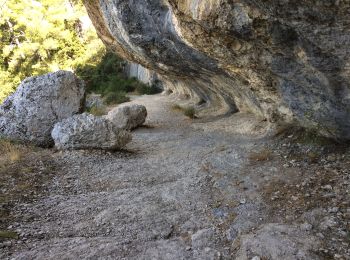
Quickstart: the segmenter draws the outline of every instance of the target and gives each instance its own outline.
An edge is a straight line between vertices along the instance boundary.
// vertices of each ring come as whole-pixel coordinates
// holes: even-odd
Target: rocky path
[[[189,120],[179,112],[172,111],[169,97],[159,95],[139,97],[135,102],[146,106],[149,114],[146,126],[135,131],[133,140],[124,151],[114,153],[81,151],[55,152],[52,156],[57,172],[46,184],[48,193],[29,203],[19,203],[13,210],[14,221],[9,227],[20,234],[21,240],[1,249],[0,259],[250,259],[328,259],[319,252],[323,240],[314,235],[313,225],[296,218],[285,219],[283,214],[279,215],[269,211],[272,207],[266,199],[266,188],[269,182],[300,177],[284,169],[280,162],[268,162],[252,163],[252,153],[262,150],[267,141],[258,125],[262,124],[249,116],[240,114],[218,120]],[[344,253],[340,259],[348,259]],[[291,175],[283,175],[281,171],[286,172]]]

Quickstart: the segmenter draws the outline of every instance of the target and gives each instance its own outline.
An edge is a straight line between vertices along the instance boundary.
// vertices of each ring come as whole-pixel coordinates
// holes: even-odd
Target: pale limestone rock
[[[0,136],[11,139],[33,143],[37,145],[47,147],[53,144],[51,134],[54,124],[68,117],[81,112],[84,104],[85,88],[83,81],[76,77],[72,72],[66,71],[58,71],[40,76],[31,77],[26,79],[20,84],[15,93],[8,97],[0,107]]]
[[[147,116],[147,111],[145,107],[146,106],[135,104],[128,104],[126,105],[121,105],[113,109],[109,112],[105,118],[112,122],[114,124],[118,127],[123,129],[130,130],[142,125],[145,121]]]
[[[83,113],[66,119],[56,124],[52,132],[52,136],[55,142],[55,147],[60,150],[71,149],[93,149],[116,150],[123,148],[128,143],[131,141],[131,133],[117,127],[105,118],[93,116],[87,113]]]

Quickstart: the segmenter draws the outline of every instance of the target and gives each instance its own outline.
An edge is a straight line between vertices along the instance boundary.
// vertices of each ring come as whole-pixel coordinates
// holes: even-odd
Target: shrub
[[[195,110],[194,107],[187,107],[182,111],[184,111],[184,115],[192,119],[196,118],[195,114]]]
[[[84,79],[87,85],[87,89],[89,93],[94,93],[101,94],[104,98],[105,104],[110,105],[129,101],[127,93],[135,92],[139,94],[155,94],[160,92],[160,90],[155,83],[155,85],[149,86],[139,81],[135,78],[127,78],[124,74],[124,68],[125,62],[112,52],[101,52],[96,58],[99,62],[94,65],[88,64],[83,66],[79,66],[76,71],[77,75],[83,79]]]
[[[136,87],[136,92],[139,94],[145,94],[150,95],[157,94],[161,92],[161,89],[155,84],[153,84],[150,86],[146,84],[140,82]]]
[[[0,229],[0,239],[18,239],[19,237],[19,236],[16,232],[8,231],[1,231]]]
[[[195,108],[191,106],[192,107],[181,107],[180,105],[176,104],[175,103],[172,107],[173,110],[182,111],[184,115],[192,119],[193,119],[197,118],[195,114]]]
[[[101,116],[106,114],[106,108],[104,107],[93,105],[95,106],[90,107],[92,108],[87,109],[87,112],[95,116]]]
[[[24,155],[28,152],[28,148],[26,146],[19,144],[13,142],[3,138],[0,138],[0,164],[11,163],[13,163],[21,160]]]
[[[126,92],[121,91],[119,92],[111,92],[105,95],[104,99],[104,103],[107,105],[112,105],[119,104],[121,103],[130,101],[130,98],[126,96]]]
[[[182,107],[180,105],[176,104],[175,103],[172,107],[173,110],[182,110]]]

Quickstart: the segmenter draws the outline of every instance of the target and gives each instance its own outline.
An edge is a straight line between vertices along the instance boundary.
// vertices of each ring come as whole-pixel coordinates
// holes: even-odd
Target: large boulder
[[[53,145],[51,134],[54,124],[75,114],[82,112],[84,103],[85,89],[84,83],[71,72],[67,71],[59,71],[39,76],[31,77],[26,79],[20,84],[15,93],[8,97],[0,107],[0,136],[15,140],[34,143],[39,146],[47,147]]]
[[[123,148],[127,143],[131,141],[131,133],[117,127],[113,123],[102,117],[97,117],[87,113],[83,113],[66,119],[56,124],[52,132],[52,136],[55,142],[55,147],[62,150],[67,149],[94,149],[117,150]]]
[[[145,121],[147,116],[147,111],[145,107],[146,106],[135,104],[131,104],[126,105],[121,105],[113,109],[104,117],[113,123],[118,127],[124,129],[131,130],[137,127],[142,125]]]

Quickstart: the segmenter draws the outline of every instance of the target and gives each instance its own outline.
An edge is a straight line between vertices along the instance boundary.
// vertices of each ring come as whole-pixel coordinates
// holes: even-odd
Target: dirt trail
[[[286,259],[314,259],[323,258],[314,251],[321,246],[319,239],[313,236],[310,228],[303,223],[295,224],[271,213],[266,202],[264,187],[269,183],[285,178],[281,173],[282,166],[280,162],[271,162],[252,164],[249,158],[253,152],[260,151],[267,142],[258,126],[262,124],[248,115],[238,114],[218,120],[191,120],[171,109],[170,99],[163,95],[139,97],[135,102],[146,106],[149,114],[145,127],[134,131],[134,138],[125,151],[113,153],[98,151],[93,152],[81,151],[59,152],[53,153],[53,160],[58,169],[53,178],[45,184],[49,192],[40,198],[29,203],[20,203],[13,209],[14,223],[9,227],[22,235],[19,243],[14,242],[0,253],[0,259],[189,259],[253,259],[277,258],[284,255]],[[284,223],[269,225],[272,222]]]

